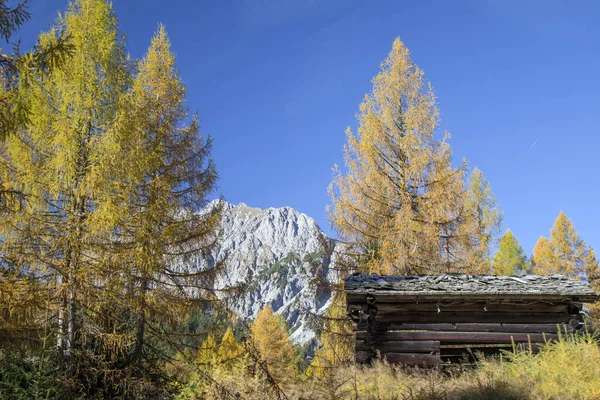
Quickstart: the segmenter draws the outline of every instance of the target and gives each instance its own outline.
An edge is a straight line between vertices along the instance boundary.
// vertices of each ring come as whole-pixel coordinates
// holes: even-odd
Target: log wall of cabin
[[[418,302],[380,302],[372,295],[363,301],[348,304],[348,313],[354,322],[353,327],[356,334],[355,348],[356,360],[361,363],[369,362],[379,354],[390,362],[412,365],[436,365],[444,362],[463,361],[473,361],[478,353],[487,355],[498,354],[502,350],[512,351],[514,347],[536,353],[546,341],[558,339],[558,331],[571,333],[581,328],[581,304],[568,299],[550,299],[542,301],[530,301],[495,302],[491,300],[484,301]]]

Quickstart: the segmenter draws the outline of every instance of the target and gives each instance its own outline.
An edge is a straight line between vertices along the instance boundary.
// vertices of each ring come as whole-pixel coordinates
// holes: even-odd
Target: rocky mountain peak
[[[322,314],[327,308],[331,295],[326,283],[341,278],[330,268],[335,257],[335,242],[326,236],[312,218],[290,207],[259,209],[242,203],[235,205],[224,203],[223,208],[221,237],[212,255],[213,259],[224,262],[224,267],[217,280],[217,287],[241,285],[245,287],[243,293],[233,299],[227,299],[228,306],[244,319],[253,319],[261,308],[268,305],[277,313],[281,314],[289,325],[292,339],[298,343],[305,343],[315,336],[309,325],[310,313]]]

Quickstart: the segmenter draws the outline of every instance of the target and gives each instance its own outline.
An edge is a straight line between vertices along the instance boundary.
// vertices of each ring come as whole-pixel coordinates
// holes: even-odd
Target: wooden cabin
[[[561,275],[516,277],[450,274],[435,276],[391,276],[354,274],[345,277],[345,289],[348,314],[354,322],[356,361],[362,363],[369,362],[379,355],[390,362],[412,365],[438,365],[442,363],[474,359],[478,353],[487,355],[496,354],[503,350],[510,350],[515,346],[535,352],[548,340],[558,339],[558,331],[572,333],[582,330],[582,305],[600,300],[600,296],[581,281],[569,279]]]

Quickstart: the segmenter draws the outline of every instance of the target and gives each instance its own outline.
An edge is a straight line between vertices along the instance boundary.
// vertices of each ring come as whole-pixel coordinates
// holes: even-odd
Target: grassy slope
[[[284,386],[284,391],[289,399],[371,399],[432,400],[543,399],[569,400],[584,399],[600,399],[600,351],[597,340],[588,335],[576,338],[568,337],[545,347],[539,355],[533,355],[525,352],[506,355],[505,360],[482,360],[477,368],[442,372],[410,370],[388,365],[382,361],[370,367],[358,366],[339,367],[330,378],[321,380],[300,378]],[[218,378],[220,382],[245,399],[262,399],[277,398],[267,385],[257,384],[257,377],[245,377],[241,374],[218,373]],[[219,395],[212,397],[205,392],[203,396],[216,399]]]

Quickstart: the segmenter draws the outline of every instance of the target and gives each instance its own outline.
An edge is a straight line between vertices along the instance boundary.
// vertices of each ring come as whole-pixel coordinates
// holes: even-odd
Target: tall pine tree
[[[373,89],[360,105],[358,132],[354,133],[348,127],[345,154],[346,174],[338,171],[330,187],[332,204],[329,215],[330,221],[342,239],[353,245],[364,258],[364,269],[374,272],[408,274],[441,272],[455,269],[466,237],[460,234],[460,225],[467,214],[464,205],[465,190],[463,181],[464,166],[458,169],[452,168],[450,147],[445,140],[437,140],[435,136],[439,118],[432,87],[425,81],[423,73],[410,58],[409,52],[400,39],[396,39],[388,56],[382,64],[380,73],[373,79]]]

